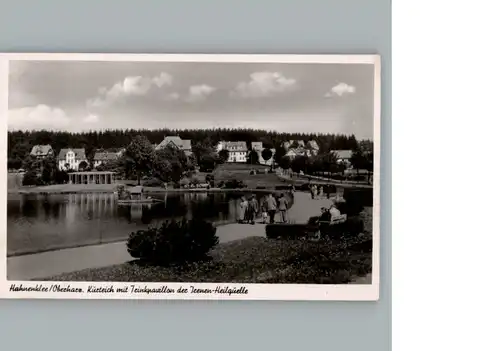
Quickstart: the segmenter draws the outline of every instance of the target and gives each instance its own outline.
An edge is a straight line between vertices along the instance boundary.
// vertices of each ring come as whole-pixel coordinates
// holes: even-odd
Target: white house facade
[[[243,163],[247,162],[247,157],[248,149],[245,141],[240,141],[232,142],[220,141],[216,147],[216,151],[219,152],[222,150],[227,150],[229,155],[227,162],[238,163]]]
[[[77,148],[73,149],[69,148],[70,149],[61,149],[59,153],[58,160],[58,166],[59,170],[63,170],[65,171],[72,170],[77,171],[80,165],[84,160],[88,165],[88,162],[85,153],[85,149],[81,148]]]

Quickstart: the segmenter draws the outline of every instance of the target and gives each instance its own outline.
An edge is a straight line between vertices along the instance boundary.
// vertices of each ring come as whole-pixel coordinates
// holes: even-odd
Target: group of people
[[[275,194],[268,194],[262,197],[259,202],[255,194],[252,194],[249,200],[243,195],[240,201],[238,212],[238,223],[246,223],[255,224],[257,216],[260,214],[262,219],[262,223],[271,223],[275,223],[276,214],[279,214],[280,221],[284,223],[288,222],[288,214],[289,202],[284,194],[280,194],[277,198]]]
[[[324,192],[323,186],[314,184],[310,184],[309,187],[309,189],[311,194],[311,198],[314,199],[321,198],[325,195]],[[330,190],[328,186],[326,188],[326,198],[330,198]]]

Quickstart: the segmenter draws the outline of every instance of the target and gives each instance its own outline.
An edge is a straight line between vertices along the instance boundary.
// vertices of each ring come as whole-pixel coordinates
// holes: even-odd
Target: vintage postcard
[[[1,164],[0,296],[6,298],[104,299],[334,300],[379,300],[380,227],[380,131],[381,71],[379,55],[298,55],[0,54]]]

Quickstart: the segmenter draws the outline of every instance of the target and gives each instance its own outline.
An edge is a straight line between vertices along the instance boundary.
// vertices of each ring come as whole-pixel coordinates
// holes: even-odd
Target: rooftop
[[[78,159],[86,159],[85,150],[84,148],[64,148],[60,150],[58,157],[58,159],[62,160],[66,159],[66,155],[68,151],[73,151],[75,154],[75,158]]]
[[[51,145],[36,145],[32,147],[31,154],[33,155],[47,155],[52,149]]]

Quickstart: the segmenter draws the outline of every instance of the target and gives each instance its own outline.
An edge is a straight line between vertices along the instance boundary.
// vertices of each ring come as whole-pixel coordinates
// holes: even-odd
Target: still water
[[[156,197],[163,202],[152,204],[140,204],[118,205],[114,195],[103,193],[89,193],[87,194],[38,195],[9,195],[7,213],[7,250],[9,255],[23,254],[42,251],[110,242],[127,239],[130,232],[156,225],[167,219],[202,218],[218,224],[235,222],[240,193],[173,193]]]

